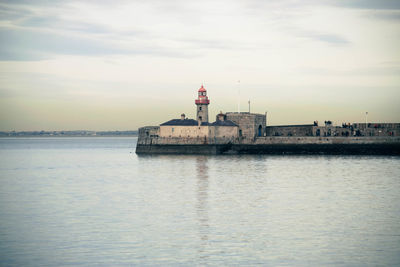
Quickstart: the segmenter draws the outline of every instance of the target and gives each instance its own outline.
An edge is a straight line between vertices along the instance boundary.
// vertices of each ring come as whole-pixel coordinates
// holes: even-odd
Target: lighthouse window
[[[174,128],[172,128],[172,132],[174,132]]]
[[[202,107],[199,107],[199,110],[202,110]]]

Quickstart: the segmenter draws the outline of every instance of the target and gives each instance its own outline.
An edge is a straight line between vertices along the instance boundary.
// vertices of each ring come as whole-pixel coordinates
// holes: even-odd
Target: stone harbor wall
[[[141,154],[322,154],[345,155],[400,155],[400,137],[323,137],[319,138],[315,137],[262,137],[253,142],[238,142],[238,140],[223,138],[218,139],[196,138],[147,138],[139,139],[137,144],[136,153]]]
[[[267,126],[266,129],[266,136],[313,136],[313,129],[314,125],[313,124],[310,124],[306,125],[295,125],[275,126]]]
[[[341,126],[326,125],[324,126],[316,126],[312,124],[304,125],[296,125],[274,126],[266,126],[266,136],[299,136],[334,137],[345,137],[362,136],[366,137],[370,136],[382,136],[380,137],[389,136],[400,136],[400,124],[396,123],[368,123],[366,128],[366,124],[354,123],[356,124],[344,124]]]
[[[182,138],[176,137],[158,137],[156,138],[149,137],[145,138],[138,138],[138,144],[147,145],[195,145],[218,144],[224,144],[233,143],[237,142],[237,138],[228,137],[222,138],[212,137],[214,138],[200,137],[196,138],[188,137],[180,137]]]
[[[159,137],[160,126],[146,126],[138,129],[138,140],[144,139],[147,138],[154,138]]]
[[[258,138],[253,142],[248,144],[258,145],[269,144],[295,144],[293,145],[300,144],[385,144],[400,143],[400,137],[331,137],[278,137],[274,136],[272,137],[264,137]]]
[[[400,123],[367,123],[369,124],[361,123],[356,123],[352,124],[347,124],[349,125],[344,124],[341,126],[334,126],[330,125],[324,126],[313,126],[313,136],[321,136],[325,137],[334,136],[358,136],[371,137],[378,136],[376,137],[393,136],[400,136]]]
[[[172,144],[180,145],[178,144],[187,145],[192,144],[196,145],[201,144],[229,144],[227,143],[236,144],[263,145],[280,144],[291,144],[295,145],[300,144],[373,144],[396,143],[400,143],[400,137],[292,137],[280,137],[274,136],[268,137],[257,137],[254,141],[227,136],[225,137],[212,137],[214,138],[200,137],[196,138],[190,137],[143,137],[138,139],[138,144],[157,144],[161,145]]]

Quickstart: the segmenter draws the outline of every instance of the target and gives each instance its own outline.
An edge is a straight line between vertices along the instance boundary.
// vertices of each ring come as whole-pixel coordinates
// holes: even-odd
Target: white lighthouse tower
[[[200,122],[198,123],[207,122],[208,124],[208,106],[210,102],[210,101],[207,96],[207,92],[203,85],[202,85],[200,89],[198,91],[198,97],[195,101],[195,103],[197,107],[197,120]]]

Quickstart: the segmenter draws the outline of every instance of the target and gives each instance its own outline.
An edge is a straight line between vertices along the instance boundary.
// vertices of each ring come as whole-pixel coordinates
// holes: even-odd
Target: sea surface
[[[135,152],[136,138],[0,138],[0,266],[7,266],[232,266],[236,265],[253,266],[400,266],[400,157],[372,156],[273,156],[263,155],[223,156],[191,156],[167,155],[137,156]]]

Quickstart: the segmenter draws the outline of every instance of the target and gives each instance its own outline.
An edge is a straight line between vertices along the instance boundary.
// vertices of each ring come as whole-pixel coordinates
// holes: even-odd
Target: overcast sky
[[[268,111],[268,125],[311,123],[315,120],[333,120],[336,124],[365,121],[365,111],[369,112],[368,121],[400,122],[400,1],[368,0],[301,0],[270,0],[190,1],[186,0],[104,1],[14,1],[0,1],[0,130],[71,130],[78,129],[101,130],[133,130],[145,125],[156,125],[184,113],[191,118],[195,117],[194,101],[199,87],[204,83],[211,101],[209,108],[212,121],[218,111],[237,111],[239,90],[241,111],[247,111],[249,98],[252,112],[264,113]]]

